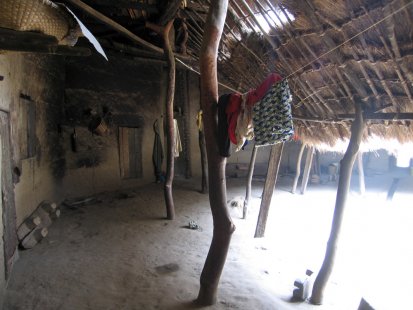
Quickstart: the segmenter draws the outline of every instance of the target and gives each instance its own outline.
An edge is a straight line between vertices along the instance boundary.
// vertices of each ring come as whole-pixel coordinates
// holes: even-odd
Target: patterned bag
[[[256,146],[272,145],[281,142],[289,140],[294,134],[291,108],[290,104],[292,100],[287,80],[282,80],[271,87],[261,101],[256,103],[253,108],[253,117],[255,140]]]

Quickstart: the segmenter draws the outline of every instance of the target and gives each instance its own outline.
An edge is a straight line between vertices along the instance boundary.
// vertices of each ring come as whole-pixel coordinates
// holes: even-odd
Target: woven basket
[[[74,32],[78,33],[77,29],[78,25],[72,16],[63,8],[48,0],[0,0],[0,27],[21,31],[34,31],[39,32],[53,36],[57,38],[59,44],[74,45],[77,40],[77,35],[74,35]]]

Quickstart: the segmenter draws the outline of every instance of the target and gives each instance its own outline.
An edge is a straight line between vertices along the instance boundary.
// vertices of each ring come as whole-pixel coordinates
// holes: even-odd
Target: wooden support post
[[[295,177],[293,182],[292,191],[291,189],[292,194],[295,194],[298,182],[301,172],[301,162],[303,153],[305,149],[306,145],[305,143],[302,143],[300,148],[297,160],[296,171]]]
[[[400,178],[394,178],[387,194],[387,201],[392,201],[394,195],[396,191],[400,181]]]
[[[246,219],[247,215],[249,201],[251,196],[251,186],[254,169],[256,158],[257,151],[257,147],[254,145],[251,156],[248,173],[247,179],[246,192],[246,196],[244,201],[243,212],[243,219]]]
[[[363,153],[361,152],[359,152],[357,158],[358,167],[359,185],[359,190],[361,195],[364,195],[365,193],[365,180],[363,164]]]
[[[311,170],[312,163],[314,151],[314,147],[310,146],[309,148],[308,146],[306,160],[303,176],[301,186],[301,194],[304,194],[306,190]]]
[[[205,136],[203,128],[202,130],[199,130],[199,144],[201,156],[201,162],[202,176],[201,187],[202,185],[201,193],[205,194],[208,193],[208,170],[207,157],[207,153],[205,141]]]
[[[235,230],[235,226],[232,222],[226,202],[226,183],[225,172],[226,158],[219,155],[216,136],[218,126],[217,121],[218,88],[217,73],[217,60],[218,48],[224,26],[228,4],[228,0],[211,0],[204,33],[200,57],[201,85],[201,105],[203,112],[205,139],[207,149],[209,180],[209,195],[213,221],[213,235],[211,244],[200,279],[200,288],[196,303],[200,305],[211,305],[216,303],[217,297],[217,291],[220,278],[226,259],[232,235]]]
[[[264,186],[259,214],[255,233],[254,238],[260,238],[264,236],[269,210],[274,189],[276,182],[283,149],[284,143],[280,143],[272,146],[271,149],[267,172],[266,180]]]
[[[170,20],[166,26],[161,26],[155,25],[149,22],[145,23],[147,27],[162,35],[164,47],[164,53],[167,60],[168,68],[168,85],[166,101],[166,119],[165,123],[166,127],[167,147],[167,160],[166,179],[164,185],[164,192],[167,214],[167,219],[173,220],[175,216],[175,212],[172,189],[174,174],[174,157],[173,152],[175,145],[173,110],[175,87],[175,81],[176,69],[175,60],[169,38],[169,34],[173,24],[173,20]]]
[[[314,283],[310,302],[313,304],[320,305],[323,301],[324,290],[333,269],[343,218],[344,209],[345,207],[350,185],[350,180],[353,166],[357,156],[362,138],[365,125],[360,104],[356,104],[356,117],[351,127],[351,135],[348,147],[341,162],[337,194],[335,207],[331,231],[327,246],[325,257],[321,268]]]

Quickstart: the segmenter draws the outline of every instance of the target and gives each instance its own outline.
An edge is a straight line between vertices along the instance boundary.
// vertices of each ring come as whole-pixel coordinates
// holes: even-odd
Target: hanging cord
[[[404,5],[370,26],[351,37],[335,47],[310,61],[306,64],[298,69],[294,71],[284,78],[282,79],[288,79],[292,77],[305,68],[324,57],[338,49],[344,45],[348,43],[362,34],[370,30],[394,15],[400,12],[412,4],[413,4],[413,1],[411,1]],[[189,65],[185,63],[181,60],[179,58],[175,58],[176,60],[190,70],[199,75],[201,74],[199,72]],[[238,93],[238,91],[231,87],[225,84],[218,82],[218,84],[234,92]],[[295,105],[300,105],[304,101],[315,94],[319,91],[316,91],[306,97]]]
[[[300,68],[296,70],[284,78],[287,79],[291,77],[308,66],[336,50],[342,46],[348,43],[357,37],[371,29],[389,18],[403,10],[407,7],[413,4],[413,0],[398,9],[394,11],[380,20],[361,31],[330,50],[317,57]]]

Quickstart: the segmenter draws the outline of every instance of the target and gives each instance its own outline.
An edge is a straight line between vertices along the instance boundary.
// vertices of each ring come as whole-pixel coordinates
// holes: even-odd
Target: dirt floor
[[[63,309],[67,310],[100,309],[196,309],[192,302],[196,298],[199,287],[199,278],[212,236],[212,221],[209,208],[208,196],[197,192],[200,182],[192,180],[177,180],[173,186],[177,218],[173,221],[164,220],[165,211],[161,184],[154,184],[127,191],[99,195],[100,203],[71,209],[63,206],[61,217],[50,227],[48,236],[32,250],[22,251],[6,293],[5,309]],[[363,198],[357,192],[355,184],[349,198],[337,266],[329,284],[323,306],[313,306],[305,302],[290,302],[294,280],[303,276],[307,267],[317,272],[323,258],[330,227],[335,198],[336,183],[309,185],[306,195],[289,193],[292,177],[281,177],[274,193],[265,239],[253,239],[263,182],[254,181],[253,198],[247,220],[240,219],[241,209],[232,208],[232,214],[237,227],[220,283],[218,304],[204,309],[321,309],[357,309],[362,295],[378,309],[407,309],[413,288],[412,277],[413,244],[409,240],[413,233],[411,202],[413,190],[411,176],[402,181],[391,203],[384,200],[392,179],[381,176],[366,177],[367,193]],[[244,180],[228,179],[228,200],[241,198],[245,194]],[[194,231],[187,228],[190,221],[194,221],[200,228]]]

